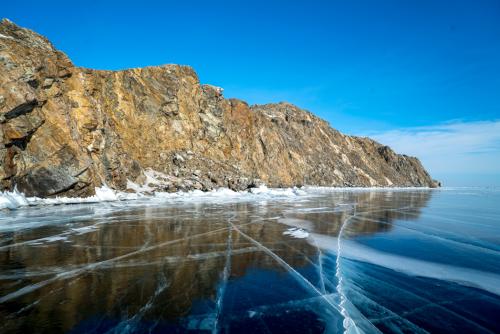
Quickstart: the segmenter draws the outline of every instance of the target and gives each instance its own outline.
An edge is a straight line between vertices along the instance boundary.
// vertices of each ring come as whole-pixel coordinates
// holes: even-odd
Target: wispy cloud
[[[388,145],[398,152],[418,157],[429,171],[440,176],[453,175],[481,175],[500,174],[500,120],[490,121],[464,122],[456,121],[438,125],[408,128],[383,132],[375,132],[367,134],[381,143]]]

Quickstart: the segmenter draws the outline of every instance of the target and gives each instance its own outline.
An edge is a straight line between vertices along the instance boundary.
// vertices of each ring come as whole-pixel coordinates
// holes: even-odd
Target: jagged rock
[[[125,190],[129,181],[143,185],[146,181],[144,171],[149,168],[168,176],[161,187],[155,183],[156,192],[195,189],[209,190],[223,186],[236,190],[244,190],[265,183],[270,187],[303,185],[340,186],[437,186],[416,158],[400,155],[370,139],[343,135],[309,112],[287,103],[248,106],[244,101],[224,98],[222,89],[211,85],[201,85],[195,72],[188,66],[168,65],[116,71],[93,70],[75,67],[63,53],[55,49],[47,39],[27,29],[21,28],[5,19],[0,24],[0,190],[17,188],[32,196],[86,196],[94,193],[94,188],[105,183],[113,188]]]
[[[46,89],[51,87],[54,81],[54,79],[52,78],[45,78],[43,84],[42,83],[42,88]]]

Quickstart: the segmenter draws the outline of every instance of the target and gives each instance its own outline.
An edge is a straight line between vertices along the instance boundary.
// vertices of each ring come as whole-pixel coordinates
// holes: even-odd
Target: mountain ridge
[[[251,106],[241,100],[224,98],[222,88],[200,83],[195,71],[190,66],[170,64],[112,71],[76,67],[66,55],[57,49],[45,37],[5,19],[0,22],[0,171],[0,190],[11,190],[16,187],[27,195],[45,197],[60,196],[88,196],[94,194],[95,188],[105,184],[117,190],[132,191],[139,186],[150,191],[207,190],[220,187],[242,190],[264,183],[272,187],[285,187],[301,185],[382,187],[411,186],[437,187],[439,183],[433,180],[417,158],[397,154],[391,149],[368,138],[345,135],[330,127],[329,123],[310,112],[285,102]],[[148,171],[154,171],[162,182],[150,182]]]

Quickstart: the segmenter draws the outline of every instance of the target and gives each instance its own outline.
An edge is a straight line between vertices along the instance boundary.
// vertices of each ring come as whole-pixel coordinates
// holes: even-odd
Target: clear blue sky
[[[215,1],[102,1],[5,1],[0,8],[0,15],[46,36],[79,66],[102,69],[118,69],[168,63],[188,64],[194,67],[203,83],[210,83],[224,88],[226,97],[237,97],[252,103],[288,101],[310,110],[329,121],[333,127],[350,134],[371,135],[405,153],[418,154],[434,175],[449,184],[500,184],[500,136],[496,135],[500,121],[500,1],[383,1]],[[440,139],[445,134],[450,146],[447,151],[432,152],[430,158],[422,147],[433,151],[432,138]],[[401,145],[405,141],[413,144],[411,138],[425,138],[429,147],[413,145]],[[479,169],[469,162],[479,160],[490,166]],[[456,152],[456,146],[464,144],[470,144],[464,151]],[[453,164],[443,165],[439,160],[453,160]],[[459,163],[461,155],[467,155],[463,166]]]

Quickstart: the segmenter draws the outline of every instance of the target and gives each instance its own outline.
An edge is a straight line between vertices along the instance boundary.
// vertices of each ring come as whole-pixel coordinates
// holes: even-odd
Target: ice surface
[[[494,273],[481,271],[463,267],[452,266],[440,263],[429,262],[379,251],[350,240],[342,240],[341,257],[343,257],[373,264],[408,274],[414,276],[425,277],[451,281],[463,285],[479,288],[495,294],[500,295],[500,275]],[[311,234],[311,237],[319,247],[339,254],[338,242],[339,238],[315,234]]]
[[[143,194],[120,193],[106,187],[99,188],[95,196],[84,199],[57,198],[46,200],[25,197],[17,192],[2,193],[0,219],[0,315],[5,320],[1,329],[10,332],[172,332],[201,331],[251,333],[310,332],[315,333],[500,332],[496,316],[500,311],[500,207],[500,192],[471,189],[439,190],[417,189],[336,189],[311,187],[283,189],[258,188],[243,192],[220,189],[209,192],[161,193],[148,194],[144,186],[129,184]],[[163,181],[166,176],[147,172],[150,183]]]
[[[231,267],[232,245],[232,237],[233,229],[229,221],[230,226],[229,227],[227,241],[227,247],[225,256],[226,258],[221,280],[217,293],[215,304],[215,315],[213,329],[212,333],[218,333],[220,330],[219,325],[219,321],[222,315],[222,305],[224,298],[228,280],[231,272]]]

